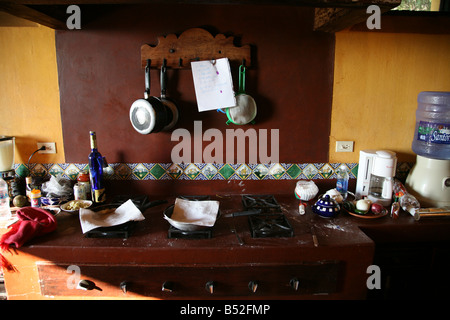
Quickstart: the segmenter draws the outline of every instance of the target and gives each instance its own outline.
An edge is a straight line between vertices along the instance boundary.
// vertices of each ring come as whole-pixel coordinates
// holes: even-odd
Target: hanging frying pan
[[[147,64],[145,68],[145,88],[144,99],[137,99],[131,106],[129,115],[131,123],[136,131],[142,134],[147,134],[161,131],[168,123],[169,114],[168,108],[157,98],[150,95],[150,60],[147,60]]]
[[[239,86],[238,93],[236,96],[236,106],[232,107],[226,109],[226,113],[228,118],[227,124],[234,123],[232,124],[243,125],[250,123],[254,123],[257,112],[256,104],[254,100],[251,96],[246,94],[245,89],[245,73],[246,69],[244,65],[240,65],[239,70]]]
[[[169,109],[169,115],[168,124],[162,129],[165,131],[170,129],[174,127],[178,120],[179,113],[177,104],[171,99],[166,97],[166,85],[167,81],[166,66],[166,61],[164,58],[163,66],[162,64],[160,77],[161,89],[161,95],[160,99],[163,104]]]

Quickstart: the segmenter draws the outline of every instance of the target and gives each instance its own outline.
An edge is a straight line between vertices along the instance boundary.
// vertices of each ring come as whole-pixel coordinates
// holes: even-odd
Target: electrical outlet
[[[43,143],[37,143],[37,144],[38,149],[45,145],[45,150],[41,150],[37,152],[43,154],[55,154],[56,152],[56,143],[54,142],[47,142]]]
[[[354,141],[336,141],[336,152],[353,152]]]

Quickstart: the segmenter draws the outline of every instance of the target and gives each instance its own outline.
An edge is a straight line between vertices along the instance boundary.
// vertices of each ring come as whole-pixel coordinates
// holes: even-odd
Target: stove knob
[[[169,281],[167,281],[163,283],[162,287],[162,291],[167,292],[173,292],[173,286],[174,286],[173,282]]]
[[[300,282],[298,278],[292,278],[289,283],[290,283],[290,286],[296,291],[298,291],[299,286]]]
[[[213,294],[216,287],[216,282],[214,281],[208,281],[205,286],[206,291],[207,291],[211,294]]]
[[[122,281],[124,282],[121,282],[119,286],[123,293],[126,294],[128,290],[128,288],[130,284],[130,283],[126,281]]]
[[[76,288],[78,289],[87,290],[94,290],[102,291],[102,289],[96,285],[93,281],[84,279],[79,281]]]
[[[255,293],[256,292],[258,288],[259,283],[260,282],[256,281],[253,280],[249,282],[248,287],[252,293]]]

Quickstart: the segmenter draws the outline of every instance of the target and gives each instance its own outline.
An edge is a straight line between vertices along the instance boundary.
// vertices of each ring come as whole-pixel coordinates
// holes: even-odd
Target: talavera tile
[[[229,163],[222,164],[212,163],[111,163],[104,171],[106,180],[196,180],[200,181],[205,180],[293,180],[336,179],[336,170],[342,163],[281,163],[261,164]],[[23,178],[30,174],[37,177],[48,178],[52,175],[62,174],[66,179],[75,180],[80,171],[89,169],[88,164],[72,163],[45,164],[31,163],[30,165],[24,164],[15,164],[16,176]],[[397,177],[405,178],[414,163],[397,163]],[[344,163],[349,168],[349,179],[356,179],[358,170],[358,163]]]

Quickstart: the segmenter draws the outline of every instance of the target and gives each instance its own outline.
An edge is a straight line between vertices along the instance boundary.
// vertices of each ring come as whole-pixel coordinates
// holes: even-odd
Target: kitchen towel
[[[1,251],[10,251],[10,246],[13,245],[17,248],[21,247],[24,243],[33,238],[56,230],[57,224],[55,217],[44,209],[31,207],[25,207],[16,211],[18,221],[12,225],[11,229],[0,237],[0,247]],[[0,267],[4,267],[7,271],[15,271],[15,269],[4,256],[0,253]]]
[[[179,222],[186,223],[194,224],[199,226],[203,226],[210,227],[214,225],[216,220],[219,208],[219,201],[193,201],[176,198],[175,203],[171,219]]]
[[[81,208],[79,216],[83,234],[89,231],[99,227],[107,227],[119,225],[125,223],[129,221],[140,221],[145,219],[141,212],[134,204],[131,199],[130,199],[117,208],[107,209],[99,211],[94,211],[89,209]]]

